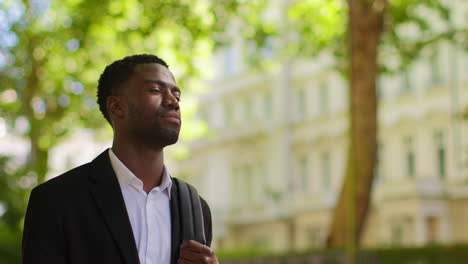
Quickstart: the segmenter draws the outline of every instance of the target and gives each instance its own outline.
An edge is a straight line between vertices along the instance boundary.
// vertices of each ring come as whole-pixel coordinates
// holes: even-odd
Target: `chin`
[[[177,131],[170,129],[163,129],[158,132],[156,136],[157,137],[153,137],[158,145],[161,147],[163,147],[175,144],[178,140],[179,135],[179,131]]]

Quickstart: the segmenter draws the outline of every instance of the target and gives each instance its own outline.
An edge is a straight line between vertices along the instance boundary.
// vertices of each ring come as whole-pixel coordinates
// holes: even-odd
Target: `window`
[[[431,83],[433,86],[441,84],[441,78],[440,65],[439,61],[440,59],[438,50],[435,48],[432,53],[430,57],[431,75]]]
[[[410,177],[414,177],[415,175],[415,154],[413,148],[413,139],[410,137],[406,138],[405,141],[406,155],[405,153],[406,161],[406,174]]]
[[[330,154],[327,152],[321,154],[321,166],[322,182],[323,188],[327,189],[328,191],[331,186],[331,173]]]
[[[433,216],[428,216],[430,217],[426,217],[426,224],[427,242],[431,244],[437,242],[438,238],[438,234],[439,220],[437,217]]]
[[[302,191],[305,192],[308,190],[308,174],[307,161],[307,157],[304,156],[299,159],[299,176],[301,184],[301,186],[300,186]]]
[[[250,247],[252,248],[263,249],[267,249],[271,248],[271,239],[265,236],[256,236],[258,237],[254,237],[250,242]]]
[[[403,241],[403,239],[404,229],[402,224],[397,224],[393,225],[391,233],[391,241],[394,246],[402,245]]]
[[[306,94],[306,93],[305,89],[301,88],[303,89],[298,89],[297,94],[298,116],[302,118],[304,118],[307,114]]]
[[[435,137],[436,152],[437,160],[437,167],[438,177],[441,179],[445,179],[446,175],[446,151],[442,132],[437,132],[434,137]]]
[[[296,181],[297,175],[296,177],[295,173],[292,173],[288,175],[287,180],[287,188],[290,193],[294,193],[296,190]]]
[[[410,70],[408,67],[402,74],[402,81],[401,79],[402,85],[401,83],[402,87],[401,94],[407,94],[411,92],[412,88],[412,86],[410,76]]]
[[[228,103],[226,103],[225,106],[225,114],[224,118],[225,122],[224,122],[226,126],[227,126],[233,123],[234,119],[233,117],[233,113],[232,104]]]
[[[272,37],[267,37],[266,42],[265,40],[264,45],[262,48],[262,54],[265,59],[272,59],[274,56],[275,55],[273,41]]]
[[[256,188],[253,176],[253,171],[251,166],[246,164],[236,165],[232,170],[233,184],[232,200],[234,204],[238,207],[242,207],[251,203],[254,199],[255,191],[255,187]]]
[[[250,62],[251,62],[257,57],[256,55],[258,51],[257,50],[257,46],[255,41],[251,40],[247,40],[243,46],[243,54],[245,57],[245,61]]]
[[[209,113],[208,109],[203,108],[199,110],[200,119],[205,123],[209,125],[210,125],[211,122],[210,117],[210,111]]]
[[[244,170],[244,191],[247,203],[253,202],[254,200],[255,189],[253,175],[253,170],[251,166],[249,165],[245,165]]]
[[[247,120],[251,119],[252,115],[252,104],[250,98],[245,98],[244,103],[244,113],[245,117],[244,115],[245,120]]]
[[[270,178],[268,174],[269,169],[268,168],[268,163],[266,161],[260,162],[259,163],[259,169],[258,182],[262,183],[256,188],[259,188],[260,192],[260,197],[263,201],[265,199],[269,189],[268,185],[263,183],[268,182],[268,181]]]
[[[385,93],[384,92],[384,81],[383,77],[379,77],[376,84],[377,85],[376,89],[377,93],[377,97],[378,101],[383,101]]]
[[[272,94],[271,90],[267,90],[269,91],[266,91],[264,99],[264,109],[266,117],[270,117],[272,114]]]
[[[329,97],[328,92],[328,88],[323,82],[320,86],[319,91],[319,107],[320,107],[319,111],[321,115],[324,115],[328,113],[329,107],[328,103]]]
[[[319,228],[311,228],[310,230],[309,228],[309,232],[310,246],[313,248],[318,248],[322,246],[322,236],[321,229]]]
[[[236,70],[236,61],[235,50],[234,45],[231,45],[227,47],[225,51],[225,74],[229,76],[234,74]]]
[[[383,176],[383,165],[382,163],[384,159],[383,158],[383,144],[379,142],[377,145],[376,162],[374,170],[374,183],[375,183],[382,180]]]
[[[245,199],[245,195],[239,195],[245,193],[245,190],[243,190],[243,179],[239,166],[238,168],[237,166],[232,168],[232,173],[231,171],[233,186],[233,190],[231,200],[232,198],[232,202],[235,207],[239,207],[243,206],[244,203],[246,203]]]

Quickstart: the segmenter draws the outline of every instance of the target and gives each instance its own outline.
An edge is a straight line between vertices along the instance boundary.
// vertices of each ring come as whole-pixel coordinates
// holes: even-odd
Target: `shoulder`
[[[107,173],[110,170],[112,170],[108,154],[108,150],[106,150],[99,155],[90,162],[74,168],[43,183],[35,187],[33,191],[38,192],[58,192],[56,191],[71,193],[81,192],[83,187],[89,182],[90,176],[94,176]]]
[[[47,181],[33,188],[30,195],[25,217],[25,230],[34,226],[39,227],[54,225],[58,225],[60,222],[60,217],[64,214],[64,210],[68,202],[74,199],[80,199],[77,194],[79,193],[82,185],[79,178],[87,168],[87,164],[85,164]]]
[[[70,170],[43,183],[39,185],[32,189],[31,195],[37,195],[56,198],[75,192],[81,188],[88,178],[85,176],[89,174],[89,163],[85,164]]]

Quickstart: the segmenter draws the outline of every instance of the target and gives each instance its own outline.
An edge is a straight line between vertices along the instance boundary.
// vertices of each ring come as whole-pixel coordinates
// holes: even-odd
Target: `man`
[[[24,225],[23,244],[23,263],[80,264],[101,263],[149,264],[190,263],[218,263],[216,256],[209,247],[211,243],[211,216],[209,208],[205,201],[200,198],[205,236],[207,246],[192,240],[182,242],[181,233],[183,220],[181,216],[178,186],[164,165],[163,148],[177,141],[181,125],[179,101],[181,93],[172,74],[163,60],[153,55],[134,55],[115,62],[106,67],[100,78],[98,86],[98,103],[101,111],[113,128],[114,134],[112,148],[104,152],[91,162],[69,171],[34,188],[31,194]]]

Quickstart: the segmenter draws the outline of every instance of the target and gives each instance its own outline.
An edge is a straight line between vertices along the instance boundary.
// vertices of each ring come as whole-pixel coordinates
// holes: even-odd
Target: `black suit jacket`
[[[71,170],[36,187],[32,190],[25,219],[23,238],[23,264],[98,264],[139,264],[138,254],[131,226],[120,187],[106,150],[91,162]],[[176,184],[172,184],[171,192],[170,208],[171,214],[171,263],[177,262],[181,240],[181,226],[179,207],[178,190]],[[205,220],[204,225],[208,247],[211,243],[212,238],[211,219],[211,214],[207,203],[201,198],[203,215]]]

